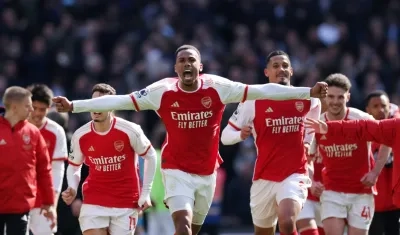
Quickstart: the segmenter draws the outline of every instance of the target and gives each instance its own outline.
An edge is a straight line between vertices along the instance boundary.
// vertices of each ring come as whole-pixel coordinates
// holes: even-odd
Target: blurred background
[[[289,53],[294,71],[293,86],[312,86],[317,80],[322,80],[330,73],[339,72],[348,76],[353,84],[350,105],[362,109],[365,94],[377,89],[384,89],[390,96],[393,103],[400,104],[400,63],[399,48],[400,26],[400,1],[392,0],[163,0],[157,1],[145,0],[0,0],[0,96],[7,86],[17,85],[24,86],[38,82],[48,84],[56,95],[62,95],[72,99],[89,99],[92,86],[100,81],[113,85],[119,94],[130,93],[162,78],[174,75],[174,52],[181,44],[193,44],[201,51],[205,72],[221,75],[233,80],[251,84],[268,82],[263,73],[267,53],[280,48]],[[256,155],[251,138],[239,144],[229,147],[221,146],[220,151],[225,161],[222,166],[216,200],[211,214],[206,225],[213,229],[244,231],[252,225],[249,207],[249,193],[253,166]],[[122,112],[117,114],[139,124],[158,149],[165,135],[163,126],[154,112]],[[76,217],[79,206],[78,200],[71,208],[59,202],[59,234],[70,235],[79,234]],[[70,133],[90,119],[88,114],[75,114],[70,116],[65,129]],[[226,108],[223,127],[237,105],[231,105]]]

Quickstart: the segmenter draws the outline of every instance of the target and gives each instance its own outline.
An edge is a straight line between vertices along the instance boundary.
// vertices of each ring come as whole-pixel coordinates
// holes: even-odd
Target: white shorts
[[[307,190],[311,185],[311,181],[308,176],[301,174],[292,174],[283,181],[279,182],[270,181],[261,179],[254,181],[251,187],[250,200],[250,204],[253,222],[257,227],[266,228],[274,227],[277,223],[278,216],[277,213],[277,205],[284,199],[292,199],[298,202],[302,207],[306,200],[308,194]]]
[[[216,184],[216,178],[217,174],[215,171],[213,174],[205,176],[187,173],[180,170],[172,169],[162,169],[163,180],[165,188],[165,201],[169,209],[171,214],[180,210],[187,210],[193,212],[193,218],[192,223],[198,225],[202,225],[206,217],[211,206],[214,195]]]
[[[138,218],[138,210],[130,208],[114,208],[88,204],[82,204],[82,205],[79,217],[79,221],[82,232],[91,229],[108,228],[109,233],[112,235],[133,235],[137,224]]]
[[[374,204],[374,198],[372,194],[363,194],[341,193],[333,191],[328,190],[323,192],[320,198],[321,202],[321,217],[322,221],[326,219],[331,217],[347,219],[349,226],[351,226],[360,229],[368,230],[370,226],[374,212],[375,207]]]
[[[297,221],[304,219],[314,219],[316,222],[317,226],[322,228],[323,227],[321,217],[321,206],[320,202],[315,201],[311,200],[306,200],[302,209],[297,218]]]
[[[30,211],[29,228],[32,232],[35,235],[50,235],[58,231],[56,227],[52,230],[51,227],[51,221],[48,220],[44,215],[40,214],[40,208],[35,208]]]

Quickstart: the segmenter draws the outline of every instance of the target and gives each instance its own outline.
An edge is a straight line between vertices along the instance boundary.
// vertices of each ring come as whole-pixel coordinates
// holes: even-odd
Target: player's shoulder
[[[374,119],[371,115],[365,112],[355,108],[349,106],[348,111],[347,119],[351,120],[366,119]]]
[[[83,136],[91,132],[92,131],[91,127],[92,123],[92,121],[91,121],[87,123],[78,128],[73,134],[72,137],[72,139],[76,139],[77,140],[81,138]]]
[[[203,74],[199,77],[203,80],[203,86],[206,87],[214,87],[217,85],[230,86],[228,85],[232,83],[232,81],[224,77],[218,75],[210,74]]]
[[[165,78],[153,83],[149,85],[145,88],[138,91],[133,92],[133,94],[136,98],[140,98],[148,96],[148,94],[151,94],[153,98],[154,97],[160,96],[167,91],[177,91],[177,86],[178,78],[170,77],[169,78]]]
[[[53,133],[57,136],[61,134],[65,134],[64,128],[56,122],[48,118],[47,117],[47,122],[45,128],[49,131]]]
[[[115,128],[129,135],[129,134],[133,133],[134,134],[138,137],[143,133],[141,126],[137,124],[124,119],[119,117],[115,117],[115,124],[114,128]]]

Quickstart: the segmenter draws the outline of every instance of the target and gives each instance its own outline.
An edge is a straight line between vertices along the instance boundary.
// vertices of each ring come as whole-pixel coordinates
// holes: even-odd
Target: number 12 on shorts
[[[134,230],[136,226],[136,218],[133,216],[129,216],[129,230]]]
[[[370,207],[368,206],[364,206],[362,211],[361,213],[361,217],[367,220],[370,220],[371,218]]]

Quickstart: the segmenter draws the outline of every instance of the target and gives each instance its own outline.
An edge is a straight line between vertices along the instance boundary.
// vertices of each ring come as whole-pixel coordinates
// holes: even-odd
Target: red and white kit
[[[295,200],[302,206],[307,198],[307,188],[311,185],[311,181],[308,176],[306,167],[307,159],[304,144],[312,142],[314,135],[304,133],[304,121],[305,117],[314,118],[319,118],[321,110],[321,105],[319,99],[312,99],[306,100],[301,100],[297,99],[282,101],[263,100],[249,101],[240,104],[235,112],[230,119],[228,125],[224,130],[221,137],[222,144],[234,144],[242,140],[240,136],[240,129],[248,125],[252,127],[252,133],[254,138],[258,156],[256,161],[250,198],[250,205],[254,224],[258,227],[269,228],[277,224],[277,210],[276,206],[282,200],[288,198]]]
[[[67,158],[68,155],[66,135],[64,129],[58,124],[54,121],[47,118],[44,124],[40,129],[40,132],[44,139],[46,143],[49,154],[52,159],[52,177],[55,190],[56,194],[60,193],[64,176],[65,168],[64,162]],[[39,212],[42,205],[41,195],[38,191],[35,208],[31,210],[30,215],[30,229],[34,235],[48,235],[56,232],[56,228],[52,229],[50,228],[51,222]]]
[[[363,229],[368,229],[370,225],[374,211],[374,201],[373,192],[375,192],[373,187],[369,188],[361,183],[361,178],[373,168],[374,161],[371,150],[371,143],[355,139],[351,140],[340,137],[329,137],[326,135],[316,134],[315,138],[318,150],[323,159],[323,163],[325,167],[322,173],[323,181],[325,189],[321,196],[321,220],[332,217],[347,219],[349,225],[356,228]],[[352,108],[348,108],[344,120],[358,120],[362,119],[369,120],[373,120],[372,116],[362,111]],[[329,121],[326,113],[321,115],[321,120],[325,121]]]
[[[111,128],[106,132],[100,133],[95,131],[93,122],[89,122],[74,132],[71,142],[71,152],[68,159],[70,164],[67,170],[67,178],[69,186],[75,189],[77,188],[80,180],[80,172],[81,164],[84,163],[89,167],[89,174],[82,186],[83,202],[80,214],[79,220],[82,231],[90,229],[103,228],[108,227],[111,235],[132,235],[134,232],[139,213],[138,206],[138,202],[146,193],[145,198],[150,192],[156,165],[156,154],[148,139],[143,132],[139,125],[132,123],[120,118],[114,117]],[[142,191],[140,187],[138,163],[138,155],[145,159],[145,170]]]
[[[264,99],[284,100],[289,99],[310,99],[310,88],[301,88],[287,87],[275,84],[253,85],[248,85],[232,81],[215,75],[204,74],[199,77],[200,86],[198,90],[191,92],[187,92],[179,88],[179,78],[167,78],[154,83],[146,88],[128,95],[106,96],[88,100],[73,101],[73,112],[101,111],[114,110],[155,110],[165,124],[167,135],[162,148],[162,169],[166,193],[165,198],[171,213],[180,210],[194,211],[193,224],[202,224],[211,205],[216,183],[216,169],[223,162],[218,152],[220,124],[225,105],[229,103],[235,103],[247,100]]]

